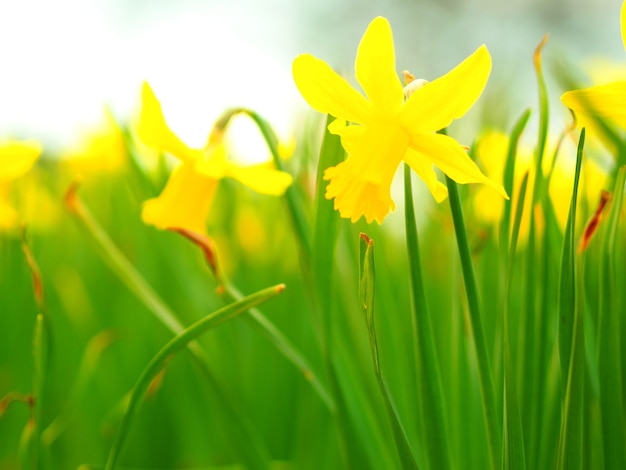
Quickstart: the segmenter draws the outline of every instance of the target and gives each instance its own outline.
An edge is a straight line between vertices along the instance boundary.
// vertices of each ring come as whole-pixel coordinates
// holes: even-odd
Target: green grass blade
[[[415,366],[418,371],[423,371],[419,391],[420,411],[423,417],[422,422],[425,427],[422,432],[426,435],[427,454],[431,466],[443,469],[452,468],[445,423],[446,417],[445,399],[443,395],[440,370],[425,293],[424,281],[421,268],[418,233],[416,223],[413,199],[410,167],[404,164],[405,216],[406,238],[410,272],[412,307],[412,324],[415,349]]]
[[[561,425],[557,463],[558,469],[581,469],[583,465],[583,435],[584,389],[585,382],[584,375],[584,314],[582,265],[577,270],[574,237],[576,214],[576,205],[585,133],[583,128],[580,136],[577,154],[575,179],[563,247],[560,270],[559,309],[559,350],[564,383],[566,384]],[[581,265],[584,258],[580,257]]]
[[[360,260],[359,293],[360,306],[366,321],[370,346],[375,373],[393,435],[400,461],[403,469],[414,469],[418,468],[392,397],[382,374],[379,357],[374,316],[374,298],[375,276],[373,241],[363,232],[360,237]]]
[[[334,257],[339,231],[339,217],[334,209],[333,202],[325,197],[325,183],[323,176],[325,169],[338,164],[345,158],[345,152],[341,144],[339,136],[329,133],[328,126],[334,118],[328,115],[321,148],[316,178],[315,215],[315,221],[313,237],[313,250],[312,265],[317,294],[320,304],[320,311],[321,315],[327,314],[331,308],[334,280],[331,267],[334,263]],[[323,345],[330,336],[330,318],[322,318],[323,325],[321,329]]]
[[[600,388],[600,403],[603,434],[605,468],[626,468],[626,440],[623,403],[622,350],[620,334],[619,305],[618,299],[619,291],[616,284],[616,250],[619,222],[623,200],[624,187],[626,179],[626,165],[619,170],[613,193],[613,199],[603,243],[600,273],[598,344],[598,364]]]
[[[573,191],[564,238],[561,260],[559,282],[559,334],[558,339],[561,369],[563,383],[567,382],[569,366],[569,360],[571,355],[573,336],[573,326],[576,308],[575,269],[575,233],[577,197],[585,133],[584,128],[581,133],[579,142]]]
[[[298,192],[298,186],[292,185],[286,191],[284,196],[286,201],[291,219],[303,253],[303,261],[306,262],[310,259],[311,248],[310,231],[310,227],[305,215],[305,211],[302,202],[302,194]],[[284,171],[278,148],[278,140],[274,131],[267,121],[255,112],[247,109],[241,109],[240,112],[244,113],[250,117],[258,127],[272,155],[275,166],[279,170]]]
[[[456,183],[446,176],[450,206],[456,235],[469,309],[469,314],[477,360],[478,371],[483,409],[483,416],[487,432],[487,440],[489,448],[490,468],[496,468],[501,450],[501,433],[496,410],[493,379],[482,321],[478,287],[471,257],[470,248],[464,221],[460,197]]]
[[[515,165],[519,140],[528,122],[531,112],[530,110],[526,110],[519,118],[514,126],[509,139],[509,144],[503,178],[503,185],[507,194],[512,195],[514,190],[514,181]],[[511,221],[511,211],[512,199],[504,201],[503,215],[500,224],[500,247],[509,253],[509,232]]]
[[[171,355],[188,346],[189,343],[205,332],[239,315],[277,295],[284,290],[284,285],[281,284],[250,295],[239,301],[224,307],[203,318],[187,328],[169,341],[152,359],[143,371],[132,391],[125,413],[119,426],[110,451],[106,466],[106,470],[112,470],[118,460],[134,417],[143,396],[156,374],[164,367],[165,363]]]
[[[509,323],[509,309],[511,286],[515,262],[515,255],[523,211],[528,181],[528,173],[526,173],[520,187],[511,239],[505,285],[505,306],[503,326],[504,330],[503,334],[504,338],[503,350],[504,354],[504,413],[503,468],[507,470],[524,470],[526,466],[523,432],[519,408],[517,393],[516,375],[514,369],[515,362],[512,357],[511,335]]]
[[[118,276],[131,292],[137,296],[154,316],[166,326],[175,335],[184,331],[184,327],[177,317],[156,293],[112,241],[80,199],[76,193],[77,187],[73,186],[66,195],[66,206],[80,221],[100,250],[105,262]],[[264,467],[269,460],[270,454],[258,431],[249,421],[245,412],[235,404],[226,384],[219,381],[206,354],[197,342],[192,341],[187,346],[216,393],[220,399],[221,404],[232,419],[229,431],[237,436],[237,441],[246,443],[242,448],[242,457],[246,459],[250,465]]]
[[[34,293],[39,312],[36,317],[33,338],[33,355],[34,365],[33,369],[34,421],[31,438],[33,442],[34,465],[36,469],[45,469],[42,434],[44,429],[43,420],[43,412],[46,405],[45,391],[48,372],[50,340],[50,328],[45,306],[42,280],[40,271],[31,250],[26,237],[26,231],[25,226],[22,230],[22,249],[32,274]]]
[[[104,330],[94,336],[89,342],[83,354],[76,378],[67,396],[65,403],[61,411],[51,423],[44,430],[42,436],[44,446],[49,447],[67,428],[76,414],[78,405],[81,399],[84,400],[86,387],[96,371],[97,366],[100,359],[105,350],[116,340],[116,334],[111,330]]]
[[[251,308],[243,318],[247,320],[250,324],[264,335],[276,348],[288,360],[301,372],[303,376],[311,385],[322,401],[331,413],[335,411],[336,406],[329,392],[319,379],[310,362],[304,355],[262,312],[255,308]],[[232,301],[239,301],[245,297],[234,286],[227,284],[223,284],[225,291],[225,295]]]

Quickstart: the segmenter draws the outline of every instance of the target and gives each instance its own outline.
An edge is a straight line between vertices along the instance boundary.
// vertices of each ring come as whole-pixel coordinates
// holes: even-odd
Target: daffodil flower
[[[594,115],[604,119],[610,120],[616,123],[621,127],[626,128],[626,81],[622,80],[607,84],[594,86],[585,89],[569,91],[562,95],[561,100],[567,107],[576,112],[578,117],[582,117],[586,126],[589,122],[586,115]],[[623,2],[621,10],[621,33],[624,46],[626,49],[626,2]]]
[[[122,130],[109,110],[104,108],[102,122],[97,128],[84,131],[76,142],[62,154],[62,159],[74,172],[91,173],[114,172],[122,168],[126,160],[126,149]]]
[[[0,144],[0,229],[8,229],[14,227],[17,223],[18,215],[14,207],[10,204],[8,195],[9,185],[10,182],[22,176],[29,171],[41,154],[42,149],[39,143],[32,141],[7,141]]]
[[[356,78],[365,93],[366,97],[357,91],[324,62],[308,54],[298,55],[293,64],[293,74],[296,85],[305,100],[319,112],[327,113],[337,118],[329,127],[329,131],[339,135],[348,156],[344,162],[325,170],[324,179],[329,181],[326,191],[326,198],[334,200],[334,206],[341,216],[356,222],[363,215],[368,223],[375,219],[379,224],[395,206],[390,194],[391,182],[399,164],[404,160],[424,181],[438,203],[447,197],[447,188],[437,178],[433,166],[437,167],[457,183],[485,183],[507,197],[503,188],[485,176],[467,154],[464,147],[450,137],[436,132],[465,114],[482,93],[491,69],[491,58],[485,46],[481,46],[469,57],[449,73],[429,83],[419,80],[407,86],[408,99],[395,68],[395,55],[391,28],[386,18],[378,17],[370,23],[358,47],[355,65]]]
[[[201,234],[206,234],[206,218],[210,208],[220,179],[231,178],[262,194],[282,195],[292,181],[291,175],[273,168],[270,162],[252,165],[242,166],[228,160],[226,147],[223,140],[223,129],[217,129],[213,131],[205,148],[197,149],[189,147],[176,136],[166,123],[160,104],[148,84],[144,83],[142,91],[142,105],[136,128],[138,136],[143,143],[157,150],[169,153],[181,160],[182,164],[175,169],[160,196],[143,203],[142,219],[145,223],[154,225],[162,229],[178,229],[189,230]]]

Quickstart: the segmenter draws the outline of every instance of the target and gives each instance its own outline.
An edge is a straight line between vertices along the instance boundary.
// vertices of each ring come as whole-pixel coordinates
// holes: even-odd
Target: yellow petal
[[[500,193],[503,197],[508,198],[508,197],[502,186],[494,182],[484,175],[478,167],[466,153],[461,145],[449,136],[437,134],[430,135],[414,135],[411,140],[411,147],[422,154],[449,177],[453,180],[460,184],[473,183],[482,183],[491,187]]]
[[[227,168],[227,151],[225,143],[221,142],[216,145],[209,146],[205,151],[205,155],[196,161],[195,166],[195,170],[207,177],[215,179],[220,179],[226,176]]]
[[[16,227],[18,223],[18,215],[14,208],[4,201],[0,199],[0,231],[7,231]]]
[[[339,119],[332,122],[328,127],[330,133],[340,136],[342,146],[347,153],[351,153],[359,141],[365,133],[366,129],[364,126],[356,125],[347,126],[345,121]]]
[[[0,144],[0,182],[5,181],[9,181],[19,177],[26,173],[34,164],[39,157],[42,151],[42,147],[36,141],[9,141]]]
[[[591,87],[586,89],[570,91],[562,95],[561,100],[567,107],[578,113],[593,115],[606,119],[610,119],[622,126],[626,126],[626,81],[622,81],[609,84]]]
[[[308,54],[301,54],[294,60],[292,70],[295,83],[298,89],[304,98],[313,108],[322,113],[326,113],[344,120],[361,123],[365,123],[370,119],[372,112],[370,103],[345,80],[330,68],[325,62]]]
[[[165,188],[159,196],[144,203],[142,213],[142,219],[144,223],[154,225],[161,229],[183,229],[206,235],[206,220],[219,180],[207,177],[195,171],[194,163],[182,163],[172,174]]]
[[[285,172],[276,170],[270,162],[253,165],[243,166],[239,166],[229,162],[227,166],[226,176],[230,177],[236,180],[255,191],[262,194],[275,195],[277,196],[282,195],[291,184],[293,180],[292,176]]]
[[[324,174],[324,179],[330,181],[326,189],[326,199],[334,199],[334,208],[340,212],[341,217],[349,218],[354,222],[364,215],[368,223],[375,220],[380,224],[389,212],[395,209],[395,205],[390,195],[390,188],[392,180],[398,166],[408,147],[408,136],[394,126],[370,126],[360,139],[356,139],[347,159],[338,165],[327,169]]]
[[[483,45],[450,72],[416,90],[407,101],[401,113],[401,119],[404,127],[433,132],[447,127],[453,120],[461,117],[467,112],[480,96],[487,82],[491,69],[491,58],[487,48]]]
[[[359,45],[355,65],[356,78],[366,94],[376,112],[386,117],[393,117],[402,107],[404,96],[403,87],[395,69],[395,54],[392,33],[389,23],[385,18],[377,17],[369,25]]]
[[[189,161],[198,158],[198,151],[190,148],[179,139],[171,130],[167,124],[163,115],[161,105],[147,82],[144,82],[142,87],[141,106],[140,113],[136,125],[136,131],[139,138],[145,145],[170,154],[184,161]]]
[[[504,171],[509,144],[509,136],[500,131],[491,130],[480,136],[476,143],[473,147],[476,158],[484,169],[494,178],[501,180],[503,179]]]
[[[437,176],[433,168],[433,164],[425,157],[418,152],[412,149],[408,149],[404,157],[406,162],[418,175],[425,183],[438,204],[447,198],[448,194],[447,186],[437,180]]]

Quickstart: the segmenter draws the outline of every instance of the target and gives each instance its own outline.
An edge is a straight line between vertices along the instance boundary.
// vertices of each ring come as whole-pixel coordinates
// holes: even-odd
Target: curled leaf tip
[[[43,311],[44,301],[43,285],[39,268],[36,262],[28,243],[26,232],[26,225],[22,225],[21,232],[22,241],[21,239],[22,250],[25,256],[28,265],[30,269],[33,281],[34,296],[40,311]]]
[[[368,235],[362,232],[360,234],[360,238],[368,244],[368,246],[373,246],[374,242]]]
[[[534,59],[534,65],[537,71],[540,72],[541,70],[541,54],[544,47],[548,40],[549,36],[546,32],[534,52],[533,61]]]
[[[68,188],[64,196],[64,204],[67,210],[71,212],[76,213],[78,209],[79,202],[77,193],[82,183],[83,178],[80,174],[73,179]]]

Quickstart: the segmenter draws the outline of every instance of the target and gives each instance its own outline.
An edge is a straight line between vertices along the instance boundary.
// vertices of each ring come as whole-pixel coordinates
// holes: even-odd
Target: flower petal
[[[262,194],[281,196],[291,184],[293,180],[292,176],[288,173],[274,169],[271,162],[245,166],[241,166],[228,162],[225,176],[232,178],[236,180],[255,191]]]
[[[404,126],[410,129],[418,129],[431,132],[445,128],[455,119],[459,118],[467,112],[480,96],[487,82],[491,69],[491,58],[487,48],[483,45],[450,72],[416,90],[407,101],[401,113],[401,119]]]
[[[484,175],[463,149],[461,145],[449,136],[437,134],[430,135],[413,135],[410,144],[412,148],[422,154],[449,177],[460,184],[473,183],[482,183],[487,185],[499,192],[503,197],[508,198],[507,194],[502,186],[494,182]]]
[[[334,208],[340,212],[341,217],[349,218],[354,222],[364,215],[368,223],[375,219],[379,224],[395,206],[390,194],[391,183],[398,166],[408,147],[408,137],[403,131],[392,126],[372,126],[367,128],[361,137],[356,135],[349,136],[349,146],[350,150],[348,158],[337,166],[326,169],[324,179],[330,181],[326,189],[326,199],[334,199]],[[356,126],[347,126],[347,130]]]
[[[345,121],[337,119],[328,126],[329,133],[340,136],[342,146],[347,153],[351,153],[359,141],[365,133],[366,129],[364,126],[356,125],[346,125]]]
[[[561,96],[561,101],[569,108],[578,113],[596,116],[607,119],[610,119],[622,126],[626,126],[626,81],[621,81],[604,85],[600,85],[580,90],[568,91]]]
[[[412,168],[425,183],[430,191],[435,200],[439,203],[446,199],[448,195],[448,191],[446,185],[438,181],[436,173],[433,168],[433,164],[423,155],[409,147],[404,157],[405,162]]]
[[[362,39],[358,48],[355,65],[356,78],[365,92],[376,112],[386,117],[394,117],[403,105],[404,95],[403,87],[395,69],[395,53],[391,28],[387,19],[378,16],[369,25]]]
[[[304,98],[313,108],[322,113],[326,113],[344,120],[361,123],[365,123],[370,119],[372,112],[370,103],[344,79],[331,69],[325,62],[308,54],[301,54],[294,60],[292,70],[295,83],[298,89]]]
[[[163,115],[161,105],[146,81],[142,85],[141,110],[136,125],[136,131],[139,138],[145,145],[170,154],[184,161],[190,161],[198,158],[198,151],[190,148],[179,139],[171,130],[167,124]]]
[[[34,164],[42,152],[42,148],[40,144],[34,141],[9,141],[0,144],[0,182],[13,180],[25,174]]]
[[[172,174],[161,194],[157,197],[144,202],[142,213],[142,219],[144,223],[154,225],[161,229],[179,229],[190,230],[197,233],[206,234],[206,220],[219,180],[207,177],[195,171],[193,162],[180,165]]]

